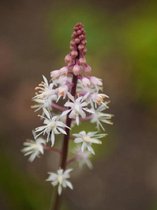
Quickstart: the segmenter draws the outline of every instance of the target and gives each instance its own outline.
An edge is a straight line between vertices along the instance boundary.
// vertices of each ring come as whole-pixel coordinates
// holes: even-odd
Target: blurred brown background
[[[110,112],[114,114],[114,125],[106,127],[108,135],[102,147],[97,149],[97,154],[94,160],[94,170],[84,169],[81,173],[78,169],[73,177],[74,191],[66,191],[64,200],[63,209],[87,210],[157,210],[157,108],[157,1],[126,1],[122,0],[82,1],[75,1],[69,0],[65,1],[41,0],[28,1],[20,0],[0,0],[0,7],[0,96],[1,107],[0,112],[0,186],[0,210],[44,210],[49,209],[52,192],[52,187],[44,181],[47,177],[47,171],[55,170],[58,164],[58,157],[52,154],[47,154],[42,158],[30,164],[20,151],[26,138],[31,138],[31,130],[40,125],[39,120],[30,108],[35,86],[41,81],[41,74],[49,76],[49,72],[64,65],[63,58],[67,54],[73,25],[77,22],[82,22],[86,28],[88,43],[88,53],[87,58],[88,62],[93,68],[93,74],[103,79],[105,93],[111,97]]]

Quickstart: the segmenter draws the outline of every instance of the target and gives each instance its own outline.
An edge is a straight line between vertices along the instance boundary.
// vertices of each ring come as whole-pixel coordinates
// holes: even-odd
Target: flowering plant
[[[93,145],[102,143],[100,139],[105,136],[104,131],[104,123],[113,124],[110,122],[112,115],[104,112],[108,107],[108,96],[102,92],[102,80],[91,75],[91,68],[87,63],[85,58],[86,50],[86,39],[83,24],[79,23],[74,26],[74,30],[72,34],[72,39],[70,43],[70,53],[64,57],[66,65],[58,70],[55,70],[50,73],[51,78],[50,83],[44,75],[43,80],[36,88],[36,92],[33,98],[35,105],[31,106],[37,111],[41,110],[41,115],[39,115],[44,124],[36,128],[33,132],[34,140],[28,141],[24,143],[23,151],[25,155],[29,155],[29,160],[32,161],[37,157],[44,154],[45,150],[53,151],[59,153],[61,159],[59,167],[56,173],[50,171],[47,181],[50,181],[53,186],[57,186],[57,193],[54,205],[55,210],[59,208],[59,199],[63,189],[67,187],[73,190],[73,185],[69,180],[72,169],[67,169],[68,164],[74,161],[78,162],[80,166],[86,165],[92,169],[91,156],[95,154]],[[85,130],[78,133],[73,133],[73,127],[80,125],[82,121],[89,121],[92,123],[96,124],[96,131],[86,132]],[[75,156],[70,160],[68,160],[68,152],[70,138],[76,144],[76,148],[72,152]],[[61,134],[63,135],[63,143],[61,151],[54,146],[57,140],[57,135]],[[104,132],[100,134],[101,129]]]

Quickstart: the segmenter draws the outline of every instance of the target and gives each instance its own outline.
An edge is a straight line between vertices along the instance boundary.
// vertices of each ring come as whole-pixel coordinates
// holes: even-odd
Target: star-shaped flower
[[[103,130],[105,130],[102,124],[102,123],[111,124],[112,126],[113,122],[112,124],[111,119],[113,116],[114,115],[107,113],[102,112],[108,108],[107,104],[109,103],[107,102],[105,103],[104,103],[97,108],[98,109],[94,108],[94,105],[92,108],[93,114],[92,112],[91,121],[92,123],[96,123],[98,129],[101,128]]]
[[[64,106],[70,108],[62,113],[63,116],[68,114],[69,112],[69,118],[74,119],[76,120],[76,124],[79,125],[80,119],[80,117],[85,118],[86,116],[86,112],[88,112],[92,113],[91,110],[89,110],[87,106],[88,106],[87,100],[86,102],[85,100],[87,99],[87,95],[83,96],[81,96],[75,99],[71,94],[68,94],[68,96],[70,100],[71,101],[69,101],[64,104]]]
[[[33,97],[32,101],[33,100],[36,104],[31,107],[36,109],[34,110],[37,111],[41,109],[47,109],[51,110],[52,101],[56,101],[58,96],[57,95],[56,89],[52,88],[54,87],[54,84],[52,83],[49,84],[48,81],[45,76],[43,76],[43,80],[35,89],[37,90],[36,95]]]
[[[49,176],[47,180],[48,181],[50,181],[53,186],[57,186],[58,184],[58,193],[60,196],[62,192],[62,188],[70,187],[68,188],[73,189],[73,187],[70,181],[66,180],[70,178],[70,174],[69,174],[72,170],[73,169],[68,169],[64,171],[62,170],[64,169],[60,169],[56,171],[58,172],[57,173],[49,172]]]
[[[88,151],[86,151],[82,152],[81,147],[81,146],[77,146],[74,150],[73,152],[75,155],[76,160],[78,163],[81,169],[84,165],[87,165],[91,170],[93,167],[93,166],[90,160],[91,156],[91,153]]]
[[[45,124],[45,125],[37,127],[35,130],[36,133],[38,133],[37,136],[40,136],[42,134],[47,134],[47,141],[49,141],[49,139],[50,139],[52,147],[54,145],[55,141],[55,135],[61,134],[65,134],[66,136],[66,133],[64,129],[66,128],[64,127],[70,128],[64,124],[58,116],[54,116],[52,117],[50,113],[46,110],[44,110],[44,114],[47,116],[44,117],[40,116],[45,119],[44,120],[43,124]]]
[[[24,149],[23,147],[22,151],[26,157],[27,156],[30,155],[29,159],[27,159],[31,162],[34,161],[35,158],[40,156],[40,155],[44,153],[44,144],[46,143],[44,139],[42,138],[38,138],[34,140],[29,140],[22,145],[24,145]],[[34,133],[33,135],[35,136]]]
[[[81,131],[81,132],[77,134],[73,134],[74,138],[75,136],[74,142],[77,143],[82,143],[81,150],[83,153],[86,149],[93,154],[95,154],[95,153],[92,147],[90,146],[93,144],[99,144],[103,143],[99,140],[98,139],[103,137],[107,135],[105,134],[99,134],[96,132],[90,132],[86,133],[85,131]]]

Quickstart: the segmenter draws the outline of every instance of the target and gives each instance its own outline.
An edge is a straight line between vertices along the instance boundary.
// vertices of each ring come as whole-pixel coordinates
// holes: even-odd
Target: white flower
[[[61,169],[57,170],[57,173],[49,172],[49,176],[47,180],[48,181],[50,181],[53,186],[57,186],[58,184],[58,193],[60,196],[62,192],[62,188],[70,187],[68,188],[73,189],[73,187],[70,181],[66,180],[69,178],[70,178],[70,177],[69,173],[73,170],[72,169],[68,169],[64,171],[62,170],[64,169]]]
[[[43,145],[46,143],[44,139],[42,138],[38,138],[34,140],[30,140],[26,142],[24,142],[24,149],[23,147],[22,151],[26,157],[27,156],[30,155],[29,160],[30,162],[34,161],[35,158],[41,156],[39,155],[44,153],[44,149]]]
[[[94,90],[91,86],[90,80],[87,78],[81,78],[83,79],[78,79],[77,89],[77,93],[81,95],[86,95],[87,93],[91,93],[95,92],[95,88]]]
[[[54,70],[50,72],[50,75],[52,79],[57,79],[60,75],[60,70]]]
[[[88,94],[89,98],[92,94],[98,94],[99,90],[102,90],[102,83],[101,79],[100,79],[96,77],[83,77],[85,78],[78,79],[77,92],[78,94],[82,95],[86,95],[88,92],[89,96]]]
[[[93,107],[92,108],[93,113],[91,117],[91,121],[92,123],[96,123],[97,125],[98,130],[100,127],[104,130],[105,130],[102,124],[103,123],[112,124],[111,119],[113,115],[108,113],[106,113],[102,112],[108,108],[107,104],[109,103],[107,102],[105,103],[104,103],[96,109]]]
[[[43,76],[43,80],[45,81],[42,82],[35,88],[38,92],[35,93],[37,94],[33,97],[33,101],[38,104],[36,104],[31,107],[36,109],[34,110],[37,111],[41,109],[47,108],[51,110],[52,101],[56,101],[57,100],[57,96],[56,91],[54,88],[53,90],[54,84],[52,83],[49,84],[45,76]]]
[[[52,79],[54,86],[56,86],[58,87],[71,84],[71,78],[63,75],[58,78],[53,80]]]
[[[83,86],[86,87],[90,87],[91,84],[89,79],[87,77],[83,77],[81,81]]]
[[[83,153],[86,149],[93,154],[95,154],[95,153],[92,147],[90,146],[93,144],[99,144],[103,143],[99,140],[98,139],[103,137],[107,134],[99,134],[96,132],[90,132],[86,133],[85,131],[81,131],[81,132],[77,134],[73,134],[74,138],[75,136],[74,142],[77,143],[82,143],[81,150]]]
[[[93,166],[90,160],[91,156],[91,153],[88,151],[84,151],[83,153],[80,146],[77,146],[74,150],[74,152],[73,152],[75,155],[76,160],[79,164],[79,165],[82,169],[83,165],[87,165],[91,170],[93,167]]]
[[[94,76],[91,76],[90,79],[90,81],[93,86],[97,91],[102,90],[103,82],[102,84],[102,79],[98,78]]]
[[[66,136],[65,127],[69,128],[59,119],[59,117],[57,116],[51,117],[50,113],[46,110],[44,110],[44,114],[45,112],[46,117],[42,117],[42,116],[40,117],[44,118],[44,120],[43,124],[46,124],[35,129],[35,132],[39,134],[37,136],[41,135],[42,134],[47,134],[47,140],[48,142],[50,138],[51,144],[53,146],[55,142],[55,135],[60,134],[65,134]]]
[[[64,106],[70,108],[62,113],[63,116],[68,114],[69,112],[69,118],[74,119],[76,120],[76,124],[79,125],[79,121],[80,121],[79,117],[85,118],[86,116],[86,112],[91,112],[87,107],[88,103],[84,100],[88,97],[87,96],[79,97],[76,99],[71,95],[69,93],[68,96],[69,97],[71,101],[66,102],[64,105]]]

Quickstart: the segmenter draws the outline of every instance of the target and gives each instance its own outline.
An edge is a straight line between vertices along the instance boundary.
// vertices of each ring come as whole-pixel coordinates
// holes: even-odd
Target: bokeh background
[[[31,130],[41,124],[39,120],[30,108],[35,86],[41,81],[41,73],[48,77],[50,71],[64,65],[63,57],[69,52],[69,42],[73,25],[77,22],[82,22],[86,28],[88,43],[88,50],[87,61],[93,68],[93,74],[103,79],[105,93],[111,97],[110,112],[114,114],[114,126],[106,126],[108,136],[104,139],[101,148],[96,148],[97,154],[94,159],[94,169],[91,171],[85,168],[81,171],[77,170],[74,174],[72,180],[75,190],[65,192],[62,209],[89,210],[157,210],[157,92],[157,1],[127,0],[72,1],[34,0],[0,0],[0,102],[1,106],[0,113],[0,210],[44,210],[49,209],[53,190],[49,183],[44,181],[47,177],[47,171],[55,170],[58,164],[58,156],[48,154],[30,164],[20,151],[24,140],[31,137]]]

